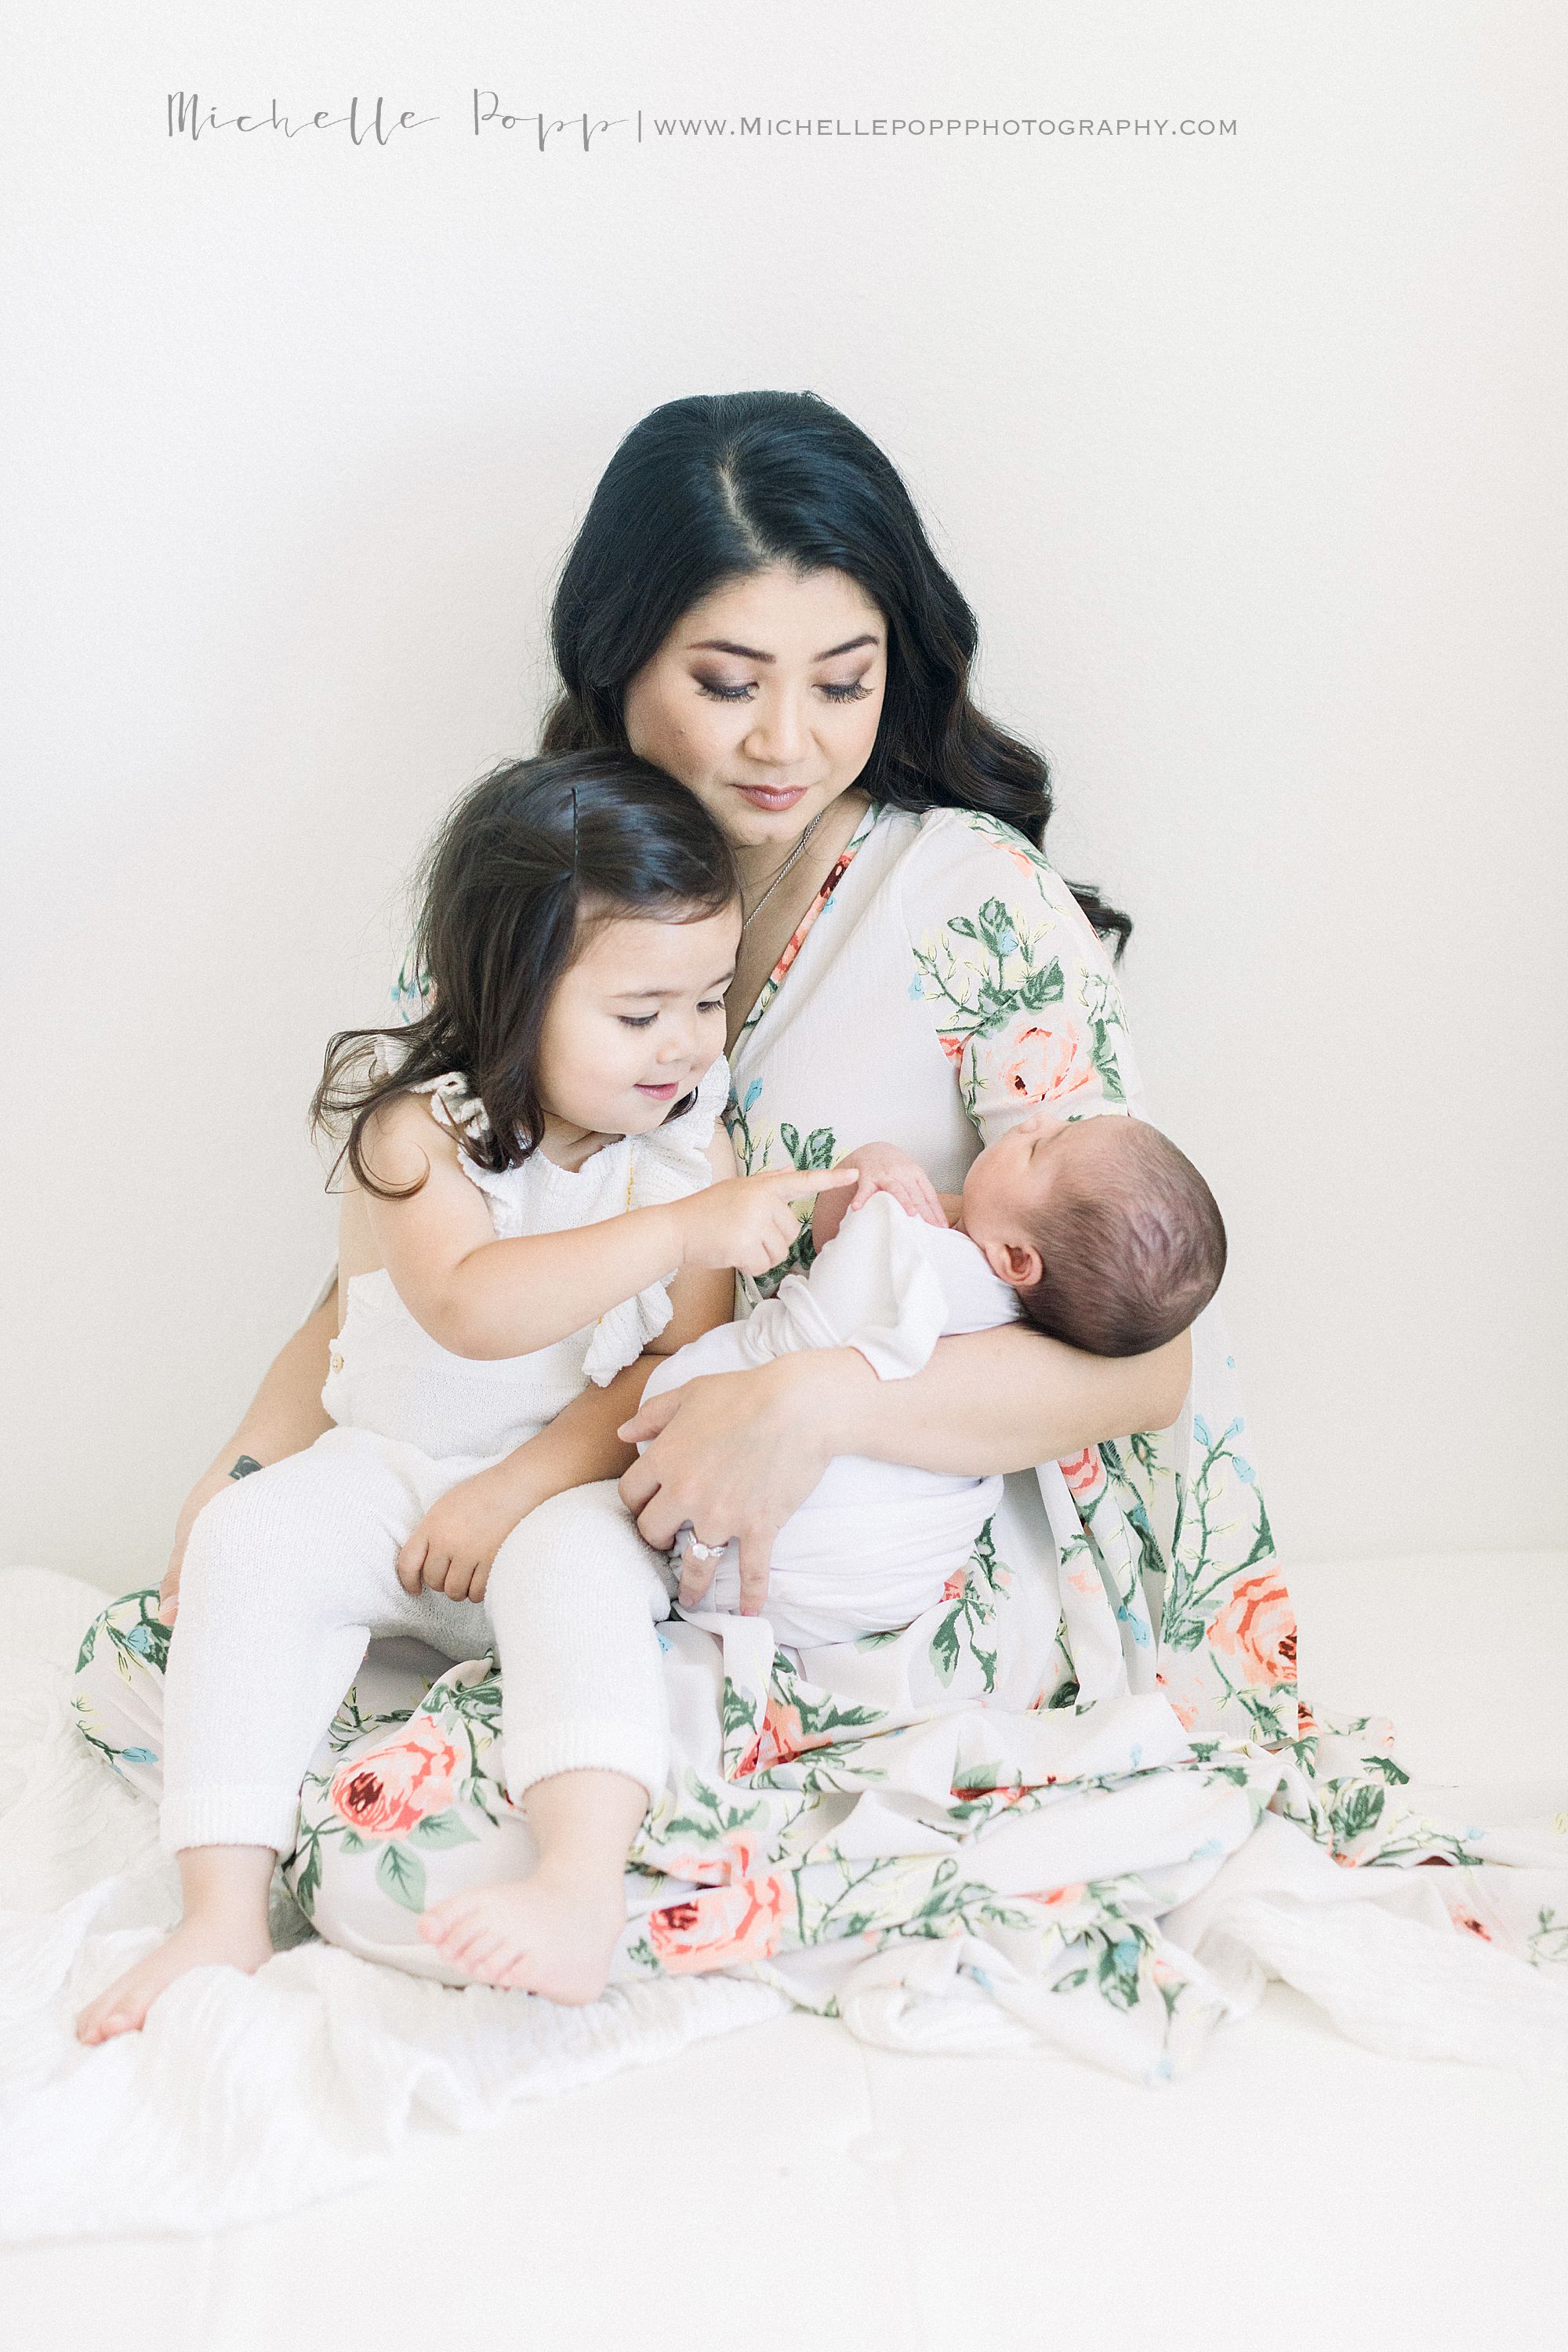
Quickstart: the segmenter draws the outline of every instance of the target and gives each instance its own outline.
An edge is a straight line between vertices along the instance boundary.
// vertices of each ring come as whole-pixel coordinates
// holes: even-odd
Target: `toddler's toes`
[[[423,1912],[417,1923],[418,1932],[426,1941],[445,1951],[451,1951],[467,1933],[478,1928],[482,1923],[476,1914],[476,1897],[470,1895],[450,1897]]]

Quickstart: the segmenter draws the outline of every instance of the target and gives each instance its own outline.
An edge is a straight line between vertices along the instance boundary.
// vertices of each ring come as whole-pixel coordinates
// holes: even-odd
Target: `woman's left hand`
[[[738,1543],[742,1614],[760,1614],[765,1599],[773,1544],[782,1527],[816,1486],[834,1454],[835,1400],[846,1381],[875,1381],[877,1375],[858,1350],[807,1350],[746,1371],[709,1374],[651,1399],[616,1433],[628,1443],[647,1442],[647,1450],[619,1481],[619,1491],[647,1543],[668,1552],[683,1523],[689,1523],[700,1542],[721,1549],[731,1538]],[[683,1558],[680,1598],[684,1605],[696,1606],[712,1581],[714,1565]]]

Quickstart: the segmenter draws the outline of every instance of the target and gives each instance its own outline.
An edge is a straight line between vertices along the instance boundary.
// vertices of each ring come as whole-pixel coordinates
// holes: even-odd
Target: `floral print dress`
[[[1001,1503],[938,1603],[906,1628],[816,1651],[776,1648],[765,1618],[732,1620],[721,1637],[675,1618],[661,1627],[677,1762],[633,1849],[619,1978],[739,1969],[767,1977],[810,2008],[862,2020],[868,2001],[987,1994],[1048,2041],[1151,2081],[1182,2071],[1227,2002],[1163,1920],[1203,1893],[1260,1826],[1347,1865],[1452,1864],[1433,1875],[1457,1924],[1541,1965],[1568,1965],[1568,1906],[1562,1876],[1523,1865],[1549,1858],[1530,1839],[1434,1824],[1413,1811],[1384,1725],[1320,1723],[1298,1697],[1294,1619],[1253,1465],[1222,1323],[1212,1307],[1194,1326],[1193,1389],[1175,1429],[1125,1436],[1006,1479]],[[1138,1115],[1142,1094],[1117,986],[1101,947],[1058,875],[1012,827],[970,810],[905,813],[873,803],[785,950],[734,1047],[729,1125],[743,1167],[823,1169],[873,1139],[902,1146],[950,1192],[983,1145],[1041,1104],[1066,1118]],[[415,1924],[422,1907],[464,1885],[527,1870],[531,1843],[503,1790],[498,1670],[488,1657],[437,1673],[366,1664],[306,1783],[288,1882],[321,1934],[419,1974],[441,1973]],[[85,1734],[130,1780],[155,1793],[159,1674],[167,1640],[148,1594],[109,1610],[85,1643],[78,1701]],[[812,1254],[809,1227],[767,1278],[737,1285],[741,1314]]]

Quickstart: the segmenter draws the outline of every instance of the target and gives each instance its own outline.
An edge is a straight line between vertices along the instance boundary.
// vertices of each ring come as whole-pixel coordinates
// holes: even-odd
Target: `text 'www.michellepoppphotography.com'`
[[[866,142],[940,149],[958,141],[1045,146],[1084,140],[1133,142],[1237,138],[1238,120],[1219,115],[952,114],[679,114],[634,108],[621,113],[599,114],[588,109],[559,116],[508,100],[498,89],[475,87],[461,106],[435,109],[404,104],[382,93],[352,95],[328,106],[285,105],[274,95],[264,104],[231,108],[198,90],[171,90],[165,99],[165,136],[189,145],[227,136],[285,144],[332,137],[375,152],[412,142],[423,132],[518,146],[542,153],[568,151],[583,152],[720,141],[738,146],[817,145]]]

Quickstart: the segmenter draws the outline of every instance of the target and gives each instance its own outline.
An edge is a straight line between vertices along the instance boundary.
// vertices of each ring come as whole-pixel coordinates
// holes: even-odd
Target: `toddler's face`
[[[741,921],[740,907],[686,923],[647,918],[616,917],[593,928],[584,949],[558,983],[545,1018],[541,1044],[540,1091],[552,1118],[592,1134],[619,1135],[648,1132],[662,1123],[673,1103],[691,1089],[722,1050],[725,1037],[724,992],[733,973]]]

